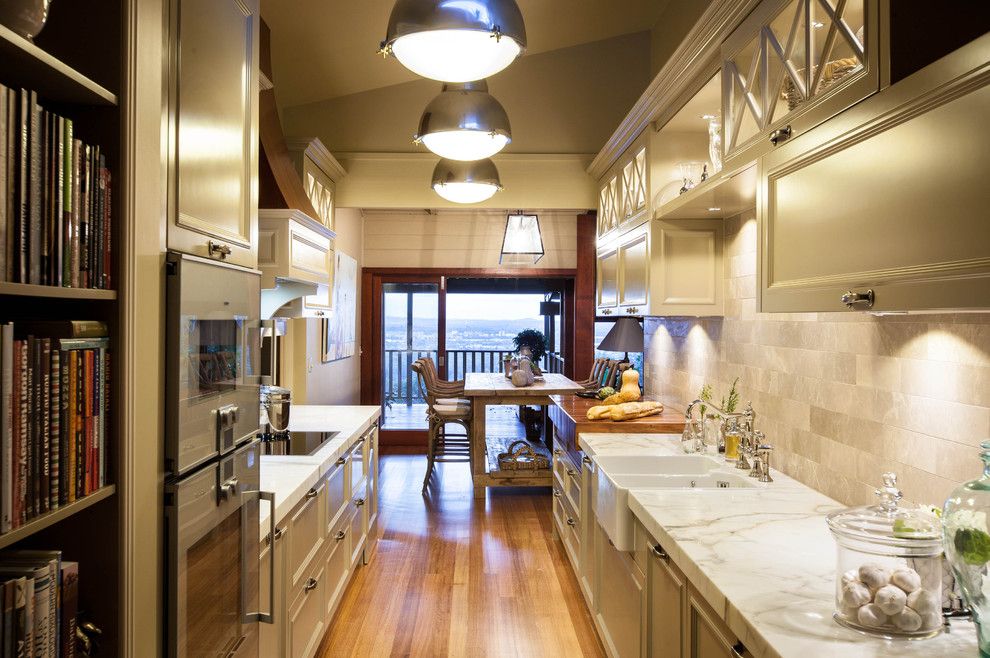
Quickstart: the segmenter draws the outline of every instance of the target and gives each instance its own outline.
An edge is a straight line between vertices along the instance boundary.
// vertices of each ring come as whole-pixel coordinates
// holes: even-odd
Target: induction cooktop
[[[261,436],[263,455],[307,456],[314,454],[328,441],[337,436],[340,432],[309,432],[294,431],[274,434],[265,434]]]

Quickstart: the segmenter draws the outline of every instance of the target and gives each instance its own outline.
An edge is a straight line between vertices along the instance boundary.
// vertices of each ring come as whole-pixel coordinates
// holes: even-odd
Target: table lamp
[[[642,326],[634,317],[620,317],[598,346],[598,350],[613,352],[625,352],[622,363],[629,363],[628,352],[643,352],[644,342],[644,334]]]

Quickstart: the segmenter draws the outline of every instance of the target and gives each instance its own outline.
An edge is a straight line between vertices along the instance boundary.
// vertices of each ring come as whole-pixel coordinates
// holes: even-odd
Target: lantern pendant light
[[[397,0],[390,15],[386,38],[380,45],[380,52],[385,55],[394,55],[404,66],[420,76],[446,82],[467,82],[486,78],[508,67],[526,48],[526,36],[523,18],[515,0]]]
[[[423,144],[432,152],[444,158],[455,160],[472,161],[491,157],[503,149],[511,140],[511,131],[508,116],[500,103],[488,93],[487,83],[483,80],[464,83],[444,83],[442,92],[431,101],[423,112],[415,142]]]
[[[490,198],[502,188],[497,168],[489,158],[470,162],[442,159],[437,164],[433,172],[432,185],[435,192],[443,198],[451,202],[466,204],[479,203]]]

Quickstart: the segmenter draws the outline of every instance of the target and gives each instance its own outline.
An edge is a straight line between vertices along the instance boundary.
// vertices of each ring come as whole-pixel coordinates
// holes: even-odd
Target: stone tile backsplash
[[[882,472],[893,470],[908,501],[940,504],[956,485],[980,474],[979,443],[990,438],[990,314],[912,314],[880,317],[858,313],[758,314],[757,231],[752,212],[726,220],[725,265],[726,306],[724,318],[646,318],[645,390],[679,410],[698,395],[703,383],[711,383],[718,399],[738,376],[742,401],[751,400],[757,413],[757,425],[775,447],[772,466],[846,504],[871,503]]]

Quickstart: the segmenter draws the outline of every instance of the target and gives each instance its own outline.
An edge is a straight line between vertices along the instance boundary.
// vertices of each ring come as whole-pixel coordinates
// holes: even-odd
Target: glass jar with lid
[[[876,505],[841,510],[828,515],[827,522],[837,542],[837,568],[834,618],[838,623],[861,632],[890,639],[918,639],[936,636],[942,629],[942,548],[940,519],[927,509],[911,506],[901,506],[898,502],[902,495],[896,486],[896,474],[884,473],[882,487],[876,491],[879,501]]]

